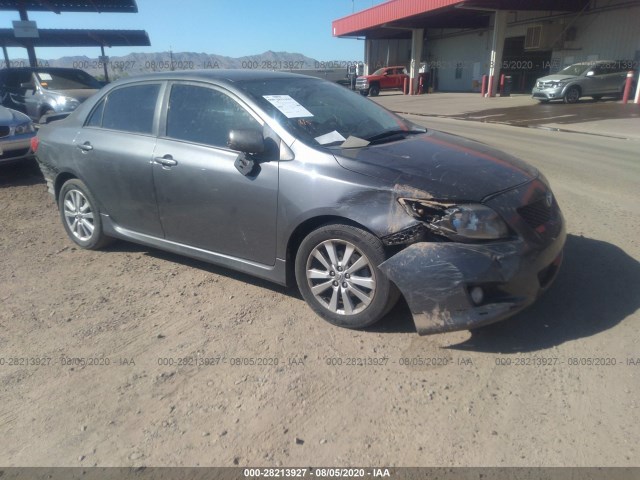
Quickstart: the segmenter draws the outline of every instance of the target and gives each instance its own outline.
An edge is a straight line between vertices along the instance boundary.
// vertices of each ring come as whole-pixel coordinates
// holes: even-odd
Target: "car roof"
[[[148,73],[120,79],[115,83],[119,84],[149,80],[208,80],[232,82],[254,80],[264,80],[294,78],[304,78],[318,80],[318,78],[288,72],[246,69],[202,69],[200,70],[189,70]]]

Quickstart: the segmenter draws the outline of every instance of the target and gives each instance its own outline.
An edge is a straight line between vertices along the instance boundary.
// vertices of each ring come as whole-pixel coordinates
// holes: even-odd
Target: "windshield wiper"
[[[371,143],[379,143],[385,141],[393,141],[396,137],[409,135],[414,134],[419,134],[427,132],[425,129],[412,129],[408,130],[398,129],[390,130],[372,136],[366,139]]]

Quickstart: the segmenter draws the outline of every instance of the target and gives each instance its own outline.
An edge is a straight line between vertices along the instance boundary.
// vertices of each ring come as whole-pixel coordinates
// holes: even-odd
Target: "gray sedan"
[[[288,73],[222,70],[161,73],[123,80],[107,86],[65,119],[40,128],[37,157],[70,239],[88,250],[103,247],[116,237],[196,258],[283,284],[297,284],[306,302],[324,319],[341,327],[364,328],[383,318],[402,294],[410,307],[420,334],[474,327],[506,318],[532,303],[553,281],[560,265],[565,237],[564,220],[546,179],[533,167],[481,144],[414,125],[356,93],[322,80]]]
[[[33,158],[30,144],[31,140],[36,134],[35,126],[29,117],[15,110],[0,106],[0,164],[6,163],[10,163],[27,159]]]

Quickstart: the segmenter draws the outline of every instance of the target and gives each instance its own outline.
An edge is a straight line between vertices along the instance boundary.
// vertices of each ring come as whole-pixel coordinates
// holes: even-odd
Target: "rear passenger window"
[[[99,102],[99,104],[94,109],[90,116],[85,125],[92,127],[100,127],[102,124],[102,119],[105,103],[104,99]]]
[[[253,129],[262,130],[262,126],[245,109],[229,96],[219,91],[209,88],[192,85],[183,85],[177,84],[172,87],[168,106],[166,137],[223,148],[227,148],[227,144],[230,131],[236,129]]]
[[[109,93],[107,97],[102,116],[102,128],[135,133],[151,134],[153,130],[153,123],[154,115],[160,84],[150,84],[146,85],[138,85],[122,87]]]

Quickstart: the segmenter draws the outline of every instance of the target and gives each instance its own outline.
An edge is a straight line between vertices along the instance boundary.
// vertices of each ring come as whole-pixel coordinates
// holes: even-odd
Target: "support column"
[[[505,37],[507,22],[507,16],[508,12],[503,10],[497,10],[494,15],[494,27],[489,69],[489,88],[488,95],[492,97],[495,96],[498,86],[502,62]]]
[[[103,60],[103,65],[105,80],[105,82],[109,82],[108,70],[107,66],[107,62],[105,61],[104,60],[106,56],[105,54],[104,45],[101,45],[101,53]]]
[[[370,57],[372,50],[372,40],[370,39],[365,39],[364,58],[364,73],[363,73],[365,76],[370,74],[370,68],[372,61]]]
[[[424,29],[412,29],[411,57],[410,70],[409,74],[410,78],[410,94],[413,95],[417,93],[419,77],[419,72],[421,60],[424,37]]]
[[[29,62],[31,67],[37,67],[37,60],[35,50],[32,43],[31,39],[25,39],[25,47],[27,51]],[[27,21],[29,20],[27,12],[25,9],[20,9],[19,12],[21,21]]]
[[[4,56],[5,64],[5,68],[11,68],[10,61],[7,50],[6,45],[3,45],[2,47]]]

